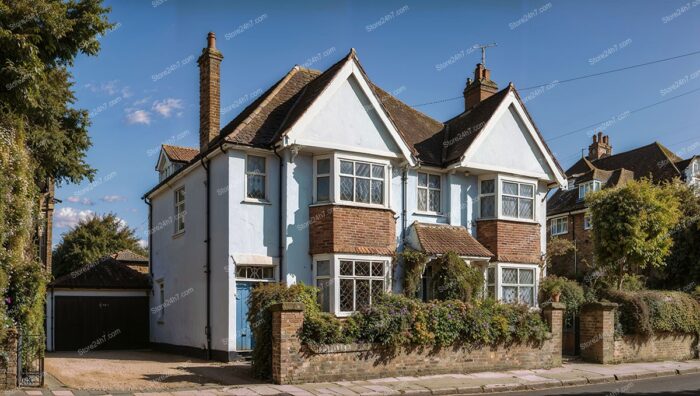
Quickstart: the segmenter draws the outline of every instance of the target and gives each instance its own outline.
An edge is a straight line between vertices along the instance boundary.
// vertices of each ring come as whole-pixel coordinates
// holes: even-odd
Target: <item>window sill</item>
[[[342,201],[344,202],[321,202],[310,204],[309,207],[330,206],[328,205],[337,206],[360,208],[383,210],[391,211],[393,213],[397,213],[389,207],[385,206],[377,205],[348,202]]]
[[[183,231],[175,232],[177,233],[172,234],[172,238],[175,239],[180,237],[185,234],[185,230],[181,230]]]
[[[243,204],[248,204],[267,205],[271,205],[271,202],[268,200],[263,200],[248,198],[245,199],[240,202]]]
[[[493,217],[491,218],[480,218],[476,220],[477,222],[484,221],[489,221],[498,220],[503,221],[514,222],[530,224],[540,224],[538,221],[526,219],[513,218],[505,217]]]
[[[554,233],[551,234],[552,237],[566,235],[568,234],[568,230],[567,232],[557,233],[556,234]]]
[[[414,210],[413,215],[417,216],[421,216],[440,217],[448,217],[447,214],[439,212],[418,211],[415,211]]]

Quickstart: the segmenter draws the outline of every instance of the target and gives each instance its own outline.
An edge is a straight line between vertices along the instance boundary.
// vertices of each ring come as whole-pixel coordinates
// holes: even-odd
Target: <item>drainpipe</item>
[[[210,162],[205,162],[203,156],[201,163],[205,170],[205,179],[206,201],[205,205],[206,211],[205,217],[206,225],[206,236],[205,240],[206,252],[206,265],[205,269],[206,283],[206,324],[205,331],[207,347],[207,360],[212,360],[212,355],[211,350],[212,346],[211,333],[211,279],[210,234]]]
[[[283,182],[284,160],[277,150],[276,145],[273,150],[279,161],[278,191],[278,223],[280,228],[279,233],[279,279],[281,283],[285,276],[284,268],[285,244],[285,228],[283,224]]]
[[[144,201],[148,206],[148,240],[149,262],[149,273],[152,281],[153,278],[152,257],[153,256],[152,251],[152,226],[153,228],[152,221],[152,203],[150,199],[144,196]],[[153,295],[153,289],[152,292]]]
[[[405,248],[406,239],[407,221],[407,166],[402,167],[402,174],[401,178],[402,182],[402,216],[401,214],[402,220],[402,250],[406,249]]]

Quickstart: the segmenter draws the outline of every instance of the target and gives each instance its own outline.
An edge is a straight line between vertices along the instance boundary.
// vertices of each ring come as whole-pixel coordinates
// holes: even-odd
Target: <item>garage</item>
[[[96,262],[57,279],[49,284],[47,299],[47,350],[52,351],[77,351],[80,356],[94,350],[140,349],[149,347],[149,295],[151,287],[149,275],[118,260],[113,256],[106,256]]]

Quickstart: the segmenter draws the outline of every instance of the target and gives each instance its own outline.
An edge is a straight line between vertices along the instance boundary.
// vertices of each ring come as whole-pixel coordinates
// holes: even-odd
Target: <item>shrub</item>
[[[433,290],[433,294],[438,299],[443,301],[450,300],[460,300],[466,302],[472,301],[478,297],[483,290],[484,280],[482,271],[468,266],[464,260],[455,253],[449,252],[433,260],[432,264],[435,269],[431,286]]]
[[[427,255],[422,252],[408,249],[398,254],[398,258],[403,262],[404,273],[403,280],[403,290],[405,296],[414,297],[417,295],[427,260]]]
[[[645,291],[633,292],[608,290],[603,293],[608,300],[620,304],[617,320],[622,333],[627,334],[651,335],[655,332],[676,332],[700,334],[700,303],[687,293],[668,291]]]
[[[566,314],[570,315],[578,312],[580,307],[585,300],[584,291],[582,287],[576,281],[554,275],[551,275],[544,278],[540,283],[540,291],[539,300],[541,304],[546,301],[557,291],[561,294],[560,301],[566,305]]]

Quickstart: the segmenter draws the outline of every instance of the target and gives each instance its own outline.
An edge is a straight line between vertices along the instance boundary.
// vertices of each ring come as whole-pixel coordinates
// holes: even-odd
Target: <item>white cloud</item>
[[[77,210],[71,207],[62,207],[55,213],[54,220],[54,225],[59,228],[71,228],[76,226],[81,220],[85,220],[95,215],[95,212],[88,210]]]
[[[144,239],[142,239],[138,241],[139,246],[143,248],[143,249],[147,249],[148,247],[148,241]]]
[[[150,101],[151,97],[152,96],[149,96],[135,101],[133,102],[133,106],[140,106]]]
[[[110,203],[124,201],[128,200],[127,199],[125,196],[117,195],[106,195],[101,198],[102,201]]]
[[[73,203],[79,203],[83,205],[90,206],[94,205],[94,202],[88,198],[84,197],[84,198],[74,195],[73,195],[69,197],[68,196],[67,201]]]
[[[151,120],[151,116],[149,112],[144,110],[138,109],[133,109],[129,108],[125,110],[127,114],[126,116],[126,120],[128,124],[141,124],[150,125]]]
[[[163,117],[167,118],[171,116],[175,110],[184,108],[184,106],[181,99],[168,98],[161,101],[154,101],[152,109]]]

